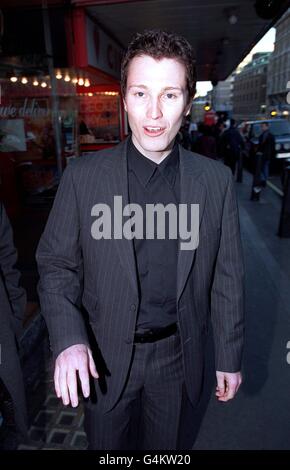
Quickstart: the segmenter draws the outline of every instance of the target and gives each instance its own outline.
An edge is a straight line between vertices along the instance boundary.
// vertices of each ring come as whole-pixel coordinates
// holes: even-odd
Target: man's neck
[[[145,157],[157,164],[159,164],[169,155],[172,150],[174,145],[174,141],[170,144],[168,148],[162,151],[155,152],[151,151],[147,151],[142,148],[136,140],[134,136],[132,134],[132,141],[134,145],[141,154]]]

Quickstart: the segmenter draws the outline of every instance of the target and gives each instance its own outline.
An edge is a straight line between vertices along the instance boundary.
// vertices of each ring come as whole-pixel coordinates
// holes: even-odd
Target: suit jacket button
[[[125,341],[126,344],[131,344],[132,342],[133,341],[129,338],[128,337]]]
[[[131,308],[131,311],[135,311],[136,309],[136,305],[134,304],[132,304],[130,308]]]

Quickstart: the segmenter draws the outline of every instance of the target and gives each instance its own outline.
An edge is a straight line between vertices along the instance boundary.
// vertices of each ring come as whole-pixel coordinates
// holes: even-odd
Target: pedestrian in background
[[[266,187],[266,183],[269,176],[269,167],[271,159],[275,157],[276,152],[275,147],[275,139],[274,135],[270,132],[269,128],[269,124],[266,122],[261,122],[261,128],[262,132],[259,137],[259,141],[258,148],[257,152],[261,152],[262,156],[261,169],[261,185]]]
[[[221,137],[221,144],[220,148],[224,161],[225,165],[231,169],[233,176],[235,173],[236,165],[240,155],[240,153],[244,147],[244,140],[239,132],[236,128],[236,123],[234,119],[230,120],[230,128],[224,131]]]
[[[0,435],[0,449],[12,449],[17,448],[18,439],[25,437],[27,432],[27,424],[26,409],[24,387],[21,368],[19,359],[17,342],[21,336],[23,319],[26,302],[26,295],[24,290],[19,284],[20,272],[14,267],[17,260],[17,254],[14,245],[12,231],[6,212],[2,203],[0,203],[0,324],[1,322],[0,333],[1,356],[0,365],[0,414],[1,418]]]

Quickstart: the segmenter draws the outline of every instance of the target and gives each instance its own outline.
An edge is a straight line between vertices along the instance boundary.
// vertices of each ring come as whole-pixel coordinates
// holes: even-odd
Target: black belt
[[[154,342],[168,337],[174,334],[177,330],[177,324],[175,323],[170,325],[163,328],[154,328],[147,330],[143,333],[135,333],[134,338],[134,342],[137,343],[141,343]]]

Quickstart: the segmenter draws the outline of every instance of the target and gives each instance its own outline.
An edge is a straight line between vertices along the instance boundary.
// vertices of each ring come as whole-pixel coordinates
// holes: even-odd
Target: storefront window
[[[1,173],[6,175],[4,180],[2,177],[2,183],[5,187],[6,194],[13,180],[16,185],[21,205],[44,203],[53,198],[59,181],[59,176],[57,168],[56,145],[56,137],[53,122],[53,105],[51,83],[48,76],[28,76],[18,74],[1,80],[0,127],[0,159]],[[76,89],[74,84],[58,80],[57,84],[58,106],[56,111],[58,122],[60,126],[61,144],[61,157],[64,168],[67,158],[78,154],[78,139]]]
[[[78,98],[79,102],[79,134],[80,144],[91,144],[112,143],[116,143],[120,141],[120,112],[119,93],[107,91],[103,92],[95,92],[80,94]]]

